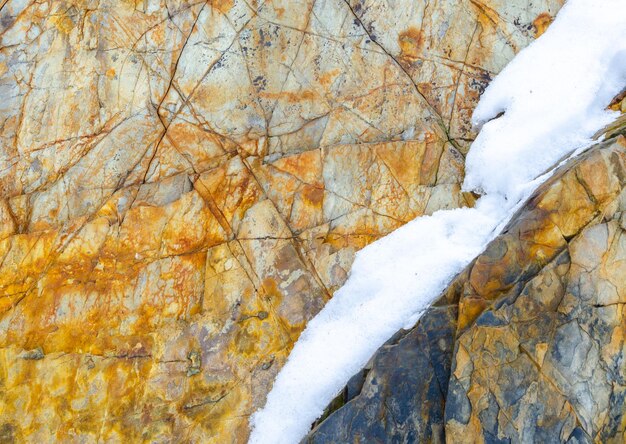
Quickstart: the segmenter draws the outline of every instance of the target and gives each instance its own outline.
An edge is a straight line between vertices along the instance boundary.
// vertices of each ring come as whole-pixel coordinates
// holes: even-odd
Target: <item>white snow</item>
[[[626,84],[626,0],[571,0],[566,3],[544,35],[516,56],[491,83],[483,95],[473,115],[473,124],[482,128],[466,159],[467,172],[464,188],[489,193],[501,193],[511,200],[519,200],[522,187],[541,172],[551,168],[559,159],[573,150],[587,144],[592,134],[614,119],[614,113],[604,110],[608,103]],[[502,117],[490,121],[503,111]]]
[[[309,322],[275,381],[264,408],[252,415],[250,444],[296,444],[353,374],[362,368],[380,346],[399,329],[413,326],[421,314],[446,286],[486,245],[559,160],[591,143],[591,136],[616,117],[604,108],[626,84],[626,0],[569,0],[546,33],[518,55],[487,88],[473,116],[475,124],[483,126],[467,157],[467,172],[464,189],[484,191],[475,208],[444,211],[416,219],[359,252],[346,283],[316,317]]]
[[[288,361],[280,372],[268,397],[265,408],[254,415],[251,443],[296,443],[306,434],[310,426],[352,375],[365,365],[377,348],[401,328],[411,327],[448,281],[478,254],[502,217],[502,198],[481,198],[477,208],[440,211],[429,217],[419,217],[357,253],[347,284],[340,288],[319,314],[310,321],[291,353]]]

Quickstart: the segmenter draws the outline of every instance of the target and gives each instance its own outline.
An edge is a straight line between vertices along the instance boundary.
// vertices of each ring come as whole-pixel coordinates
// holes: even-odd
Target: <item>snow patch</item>
[[[362,368],[378,348],[399,329],[411,327],[454,276],[479,254],[529,195],[551,173],[545,173],[565,156],[590,144],[592,136],[616,116],[604,109],[626,83],[626,0],[570,0],[544,35],[516,56],[486,90],[473,116],[474,123],[482,128],[467,157],[464,189],[484,191],[475,208],[444,211],[418,218],[360,251],[357,255],[347,282],[308,325],[295,345],[286,364],[277,376],[264,408],[255,413],[251,419],[252,432],[250,442],[256,444],[297,443],[353,374]]]
[[[616,113],[604,110],[613,97],[619,93],[626,83],[626,0],[571,0],[563,6],[556,19],[543,36],[519,53],[492,82],[482,96],[472,118],[473,124],[482,128],[466,159],[467,172],[463,189],[503,194],[510,200],[520,200],[524,184],[552,166],[565,155],[589,142],[594,133],[614,119]],[[503,111],[503,116],[493,119]]]

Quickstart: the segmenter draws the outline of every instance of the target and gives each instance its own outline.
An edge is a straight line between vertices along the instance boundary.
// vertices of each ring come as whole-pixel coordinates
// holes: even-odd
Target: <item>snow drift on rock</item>
[[[479,254],[520,204],[546,176],[542,174],[569,153],[591,143],[590,137],[615,116],[604,108],[626,83],[626,0],[570,0],[544,35],[517,56],[487,88],[474,114],[475,123],[483,126],[467,157],[467,172],[464,188],[486,193],[474,208],[437,212],[431,216],[418,218],[358,253],[347,282],[305,329],[275,381],[264,408],[251,417],[251,443],[297,443],[308,431],[310,426],[352,375],[360,369],[380,346],[400,328],[410,327],[457,273]]]
[[[492,82],[483,95],[473,115],[473,124],[482,128],[466,159],[467,172],[463,188],[489,193],[501,193],[510,199],[518,201],[524,184],[552,166],[563,156],[575,149],[587,144],[591,136],[614,118],[614,113],[604,110],[608,103],[626,85],[626,0],[569,0],[560,11],[555,21],[541,38],[519,53]],[[500,117],[490,121],[500,113],[505,113]]]
[[[334,296],[317,316],[311,320],[292,351],[287,363],[278,376],[268,397],[266,408],[254,415],[255,428],[251,439],[252,443],[296,443],[352,375],[365,365],[375,350],[399,329],[411,326],[449,280],[481,251],[501,216],[502,202],[492,199],[482,199],[477,208],[440,211],[429,217],[418,218],[362,250],[356,257],[348,281]]]

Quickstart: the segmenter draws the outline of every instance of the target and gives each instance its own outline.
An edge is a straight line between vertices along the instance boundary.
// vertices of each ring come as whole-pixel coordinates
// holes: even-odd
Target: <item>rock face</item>
[[[461,273],[412,330],[400,334],[376,354],[359,387],[343,393],[341,401],[347,402],[313,430],[305,441],[313,443],[340,442],[516,442],[623,443],[626,435],[626,137],[617,136],[565,165],[535,193],[497,238]]]
[[[0,436],[3,441],[149,442],[246,442],[248,416],[262,405],[273,379],[305,324],[346,279],[355,251],[415,217],[441,209],[472,204],[473,198],[460,192],[464,154],[473,136],[467,118],[483,88],[515,53],[543,31],[563,1],[473,0],[428,2],[320,1],[284,2],[137,0],[12,1],[0,1]]]
[[[304,441],[308,443],[351,443],[355,442],[372,443],[399,442],[414,443],[431,442],[444,443],[444,410],[456,327],[457,307],[452,305],[429,308],[414,329],[391,340],[377,352],[370,366],[351,380],[337,402],[345,405],[320,424]]]

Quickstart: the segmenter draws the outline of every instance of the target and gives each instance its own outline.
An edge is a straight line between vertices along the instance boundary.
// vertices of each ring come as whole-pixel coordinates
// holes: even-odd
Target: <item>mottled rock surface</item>
[[[450,305],[442,307],[432,307],[424,314],[416,328],[398,338],[389,342],[378,351],[369,367],[355,377],[340,396],[340,401],[348,404],[339,409],[319,425],[305,442],[312,443],[350,443],[354,442],[373,443],[398,442],[416,443],[429,442],[444,442],[444,411],[457,319],[456,307]]]
[[[460,192],[464,154],[473,135],[467,118],[485,84],[524,46],[545,29],[563,1],[474,0],[425,2],[289,1],[64,0],[60,1],[3,0],[0,6],[0,435],[4,441],[137,442],[246,442],[248,416],[262,405],[274,377],[306,323],[345,280],[355,251],[417,216],[473,203]]]
[[[361,389],[341,396],[345,404],[314,429],[304,442],[318,443],[341,442],[435,442],[476,443],[584,442],[623,443],[626,435],[626,138],[619,136],[597,146],[564,166],[528,200],[498,237],[458,277],[411,331],[403,333],[376,353]]]

